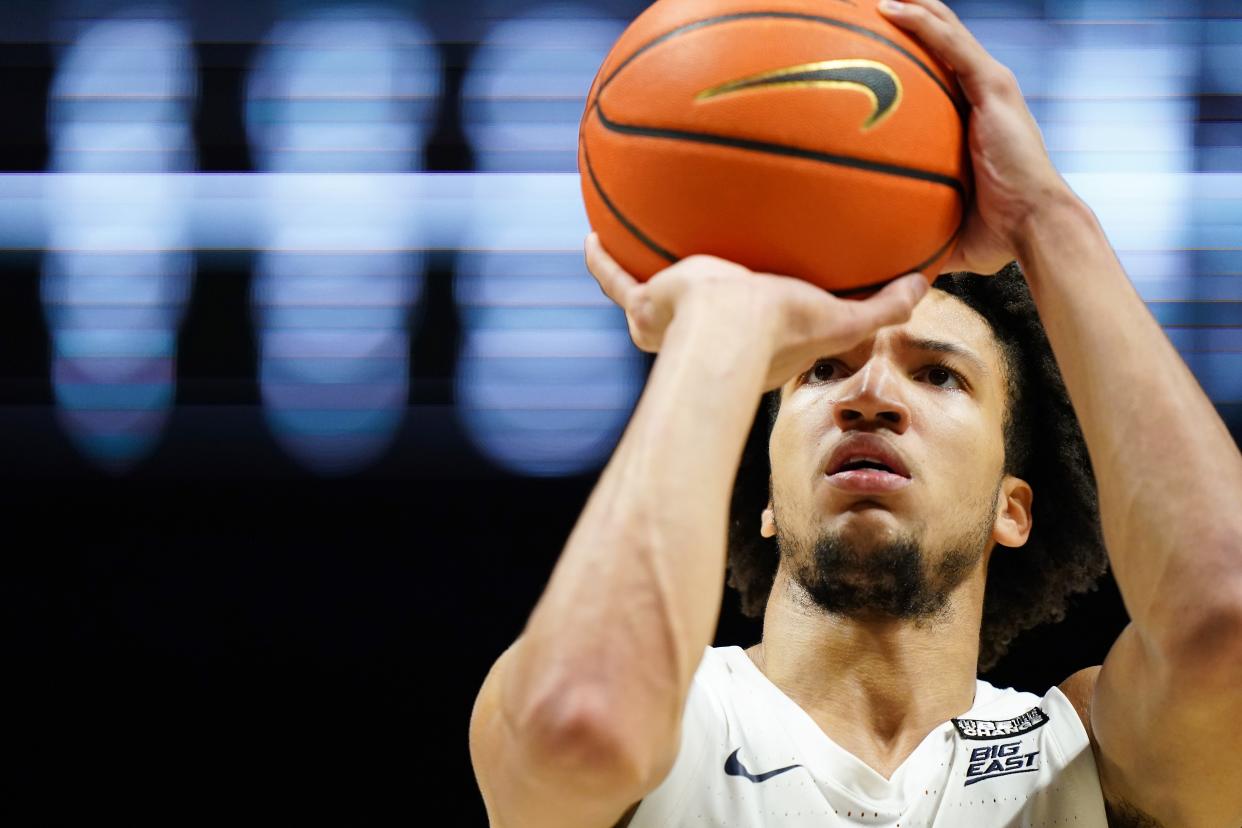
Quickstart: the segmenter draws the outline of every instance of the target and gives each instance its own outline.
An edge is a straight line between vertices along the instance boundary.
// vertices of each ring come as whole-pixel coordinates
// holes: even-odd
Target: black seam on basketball
[[[841,298],[845,298],[864,293],[879,291],[891,283],[902,277],[900,276],[894,276],[879,282],[869,284],[862,286],[838,290],[832,290],[828,291],[833,295]]]
[[[616,133],[646,137],[659,138],[717,145],[733,148],[793,157],[830,164],[935,183],[952,188],[964,202],[965,190],[963,183],[953,177],[929,171],[852,157],[838,155],[781,144],[723,135],[617,123],[607,118],[599,104],[598,97],[593,109],[605,128]]]
[[[928,258],[914,267],[900,274],[876,283],[830,292],[839,297],[847,297],[873,291],[877,291],[908,274],[914,272],[920,272],[928,265],[935,261],[958,239],[965,225],[966,212],[964,210],[962,219],[947,241],[943,244]],[[934,282],[940,274],[933,274],[930,281]]]
[[[752,11],[719,16],[692,22],[671,30],[641,46],[621,63],[600,86],[595,97],[596,102],[610,83],[620,72],[642,53],[667,40],[695,29],[745,19],[760,19],[767,18],[800,20],[838,27],[870,38],[894,49],[912,61],[944,92],[961,118],[965,117],[968,110],[967,104],[959,99],[941,79],[916,55],[899,44],[868,28],[832,18],[795,12],[763,11]]]
[[[943,255],[949,247],[955,243],[964,229],[969,210],[963,209],[959,223],[957,227],[945,243],[940,246],[931,256],[906,272],[920,272]],[[932,274],[933,280],[940,274]]]
[[[673,254],[655,242],[623,215],[604,191],[594,173],[585,140],[582,143],[583,157],[587,168],[587,172],[594,188],[605,205],[618,221],[637,239],[652,251],[670,263],[676,263],[679,259]]]

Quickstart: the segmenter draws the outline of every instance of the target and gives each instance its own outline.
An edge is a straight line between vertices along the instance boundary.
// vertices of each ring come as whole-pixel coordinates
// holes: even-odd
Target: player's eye
[[[965,388],[965,382],[958,373],[943,365],[929,365],[919,370],[913,377],[918,381],[924,381],[933,386],[956,390]]]
[[[825,382],[843,379],[848,373],[840,362],[834,359],[820,359],[804,376],[808,382]]]

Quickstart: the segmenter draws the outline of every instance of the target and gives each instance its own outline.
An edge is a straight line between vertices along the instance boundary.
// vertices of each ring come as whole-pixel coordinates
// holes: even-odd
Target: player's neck
[[[968,579],[950,597],[944,613],[934,621],[918,623],[883,619],[858,620],[829,614],[809,605],[804,593],[781,571],[776,578],[765,615],[763,643],[747,651],[763,673],[814,718],[834,740],[887,777],[934,727],[966,711],[973,704],[982,598],[982,576]]]

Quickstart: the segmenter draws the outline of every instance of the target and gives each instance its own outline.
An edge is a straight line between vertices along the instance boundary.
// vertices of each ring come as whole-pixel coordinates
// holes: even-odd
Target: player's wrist
[[[1038,196],[1033,199],[1013,229],[1011,239],[1012,249],[1017,252],[1020,260],[1031,251],[1033,245],[1039,244],[1041,239],[1065,229],[1088,227],[1095,224],[1095,215],[1063,180],[1058,178],[1056,182],[1048,184]]]
[[[756,290],[752,284],[717,284],[690,285],[680,298],[666,337],[664,351],[672,349],[700,350],[713,358],[723,372],[736,368],[761,375],[779,346],[777,331],[779,327],[778,311],[762,290]]]

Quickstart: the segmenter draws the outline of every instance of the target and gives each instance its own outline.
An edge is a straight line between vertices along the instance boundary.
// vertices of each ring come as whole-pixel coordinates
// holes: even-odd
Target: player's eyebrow
[[[971,366],[979,375],[987,375],[989,371],[986,362],[971,349],[960,343],[949,341],[918,337],[908,334],[900,334],[898,343],[904,348],[913,350],[948,354],[961,359]]]

